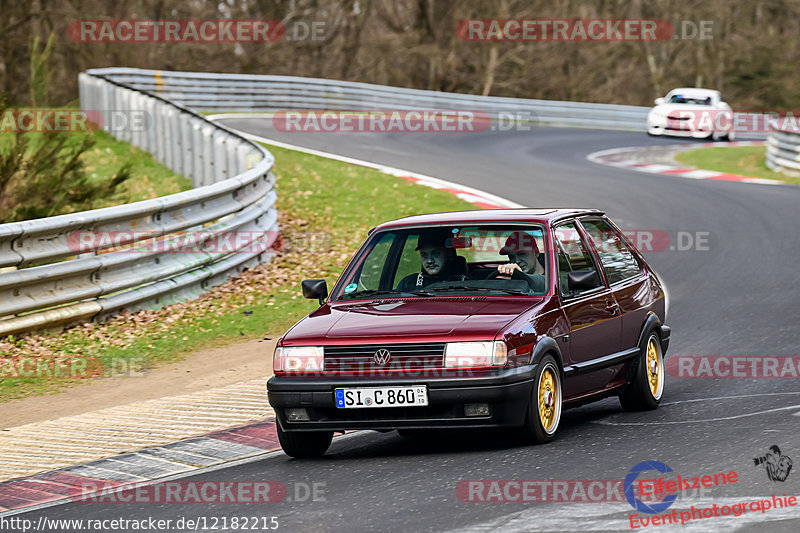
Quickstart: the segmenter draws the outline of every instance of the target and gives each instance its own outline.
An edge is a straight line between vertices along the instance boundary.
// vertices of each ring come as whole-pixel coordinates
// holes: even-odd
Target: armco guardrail
[[[79,75],[82,108],[101,112],[107,130],[113,112],[145,111],[153,120],[144,131],[123,130],[110,133],[154,154],[165,166],[192,179],[194,190],[131,204],[47,218],[0,225],[0,318],[0,336],[78,320],[101,319],[124,308],[132,310],[156,307],[194,297],[239,271],[271,257],[270,247],[278,232],[272,155],[262,147],[168,99],[133,88],[117,77],[118,69],[102,69]],[[160,252],[187,230],[201,240],[196,247],[169,255]],[[215,246],[213,241],[225,239],[226,231],[255,236],[253,241],[236,238],[225,241],[225,246]],[[155,72],[140,74],[141,78],[154,78]],[[114,235],[113,239],[102,239],[102,235]],[[126,249],[119,249],[119,245],[131,245]]]
[[[772,131],[767,135],[766,152],[766,165],[773,170],[781,172],[793,176],[800,176],[800,133],[796,132],[780,131]]]
[[[648,107],[483,96],[393,87],[365,83],[283,76],[152,71],[143,71],[136,69],[105,69],[114,72],[115,78],[135,88],[164,96],[170,100],[192,108],[207,111],[276,111],[293,109],[308,110],[443,110],[480,111],[494,118],[504,115],[506,119],[530,120],[539,124],[645,132]],[[738,138],[764,138],[764,134],[737,131]]]
[[[451,110],[482,111],[494,117],[503,112],[511,116],[530,117],[537,122],[545,124],[640,131],[645,131],[646,107],[493,97],[401,88],[354,82],[284,76],[148,71],[133,69],[105,69],[114,72],[115,79],[137,89],[157,94],[191,108],[208,111],[272,111],[292,109],[361,110]]]

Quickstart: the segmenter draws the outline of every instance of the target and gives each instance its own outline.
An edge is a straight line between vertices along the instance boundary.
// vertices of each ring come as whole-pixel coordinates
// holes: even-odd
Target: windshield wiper
[[[496,291],[514,295],[531,295],[531,293],[518,290],[499,288],[481,287],[459,286],[450,286],[446,287],[438,287],[426,289],[429,291]]]
[[[398,296],[408,294],[412,294],[418,296],[434,296],[433,293],[425,290],[413,291],[382,290],[368,290],[370,289],[345,294],[340,298],[346,299],[363,296],[380,296],[391,295]]]
[[[404,291],[404,293],[408,293],[420,296],[430,297],[435,295],[434,293],[428,290],[416,290],[414,291]]]
[[[350,298],[358,296],[367,296],[390,295],[395,295],[399,293],[397,291],[387,290],[371,290],[363,290],[345,294],[340,298],[345,299]]]

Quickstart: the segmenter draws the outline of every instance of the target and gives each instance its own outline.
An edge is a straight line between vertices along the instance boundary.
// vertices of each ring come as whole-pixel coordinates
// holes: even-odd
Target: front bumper
[[[494,370],[480,377],[395,378],[339,376],[311,377],[272,377],[267,383],[269,403],[275,410],[278,422],[284,431],[344,430],[359,429],[391,430],[401,428],[458,428],[519,426],[523,424],[531,397],[536,366],[530,365],[511,369]],[[347,409],[336,408],[333,389],[341,387],[373,387],[398,385],[427,385],[429,405],[424,407],[406,407]],[[490,415],[480,417],[464,416],[464,403],[487,403],[490,407]],[[283,410],[290,407],[307,409],[310,420],[301,422],[287,421]]]
[[[710,137],[714,132],[711,130],[698,130],[679,128],[673,128],[668,125],[666,120],[648,120],[647,127],[647,133],[650,135],[660,136],[661,135],[688,138],[693,138],[704,139]]]

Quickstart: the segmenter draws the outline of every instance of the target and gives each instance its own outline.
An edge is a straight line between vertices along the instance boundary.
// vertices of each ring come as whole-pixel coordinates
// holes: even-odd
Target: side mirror
[[[570,292],[589,290],[600,286],[600,285],[596,270],[580,270],[578,271],[572,271],[568,273],[568,288]]]
[[[656,105],[660,105],[664,103],[665,101],[666,100],[662,97],[661,97],[654,99],[654,104]]]
[[[322,279],[306,279],[301,282],[303,296],[308,299],[318,299],[321,306],[323,304],[328,295],[328,290],[326,280]]]

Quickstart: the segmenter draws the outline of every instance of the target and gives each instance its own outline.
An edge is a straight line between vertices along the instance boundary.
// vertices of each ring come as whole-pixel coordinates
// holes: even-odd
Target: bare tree
[[[504,0],[489,2],[478,0],[249,0],[214,2],[175,0],[137,0],[133,2],[108,2],[104,0],[0,0],[0,88],[10,105],[28,104],[32,41],[37,37],[44,43],[52,32],[56,40],[49,63],[53,79],[47,95],[50,103],[58,105],[74,101],[77,95],[77,73],[88,68],[114,66],[218,72],[262,73],[333,78],[475,94],[649,105],[653,99],[674,86],[701,85],[722,89],[735,108],[796,108],[800,94],[799,49],[796,28],[800,15],[800,3],[787,0]],[[271,43],[74,42],[66,31],[71,21],[85,19],[271,19],[291,25],[321,23],[326,30],[316,39],[287,39]],[[556,42],[549,40],[475,42],[460,38],[457,28],[460,21],[478,18],[616,19],[627,18],[666,19],[679,26],[711,20],[714,35],[709,39],[620,42]]]

